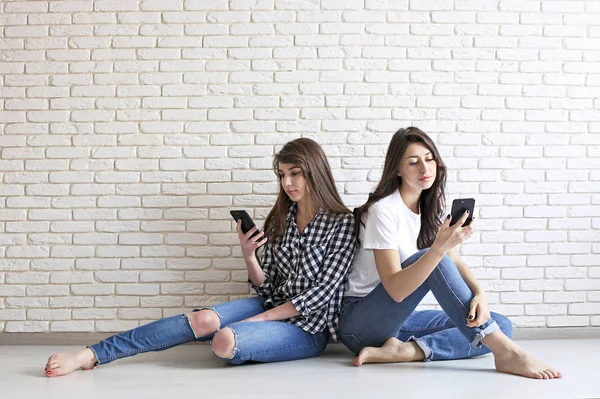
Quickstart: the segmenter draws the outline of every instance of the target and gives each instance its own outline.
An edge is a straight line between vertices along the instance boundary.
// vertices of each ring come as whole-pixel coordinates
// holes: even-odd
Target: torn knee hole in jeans
[[[193,313],[200,312],[205,310],[209,310],[215,313],[217,316],[219,323],[219,328],[218,326],[215,332],[214,331],[215,334],[220,330],[221,318],[220,314],[213,308],[208,307],[204,307],[204,308],[195,309],[191,312]],[[183,315],[187,319],[189,326],[193,333],[196,339],[197,339],[203,336],[199,335],[195,330],[192,324],[190,317],[189,318],[185,312]]]
[[[227,329],[232,332],[233,340],[233,347],[229,356],[226,356],[230,353],[228,353],[223,356],[221,356],[214,351],[213,345],[214,337],[210,344],[211,349],[216,356],[222,358],[233,359],[235,355],[236,351],[238,351],[237,344],[237,336],[235,332],[232,328],[228,327],[225,327],[225,328],[221,330],[221,329],[215,334],[215,338],[216,338],[218,333]]]

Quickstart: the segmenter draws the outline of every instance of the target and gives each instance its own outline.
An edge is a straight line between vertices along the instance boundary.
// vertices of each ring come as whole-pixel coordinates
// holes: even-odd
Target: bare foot
[[[86,370],[93,369],[97,362],[93,351],[89,348],[85,348],[69,352],[53,354],[48,360],[45,370],[45,375],[48,377],[53,377],[66,375],[79,368]]]
[[[421,348],[414,342],[403,342],[394,337],[391,337],[385,342],[383,346],[379,348],[375,347],[367,347],[363,348],[357,357],[351,362],[354,366],[358,367],[365,363],[379,363],[402,362],[407,362],[423,360],[425,356]]]
[[[548,379],[561,378],[562,374],[548,366],[547,366],[535,359],[520,348],[517,347],[516,349],[508,350],[501,355],[495,356],[495,366],[498,371],[517,375],[535,379]]]

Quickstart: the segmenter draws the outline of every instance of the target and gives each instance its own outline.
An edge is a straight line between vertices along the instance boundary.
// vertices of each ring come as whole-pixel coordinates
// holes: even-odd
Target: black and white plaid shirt
[[[312,334],[317,334],[327,328],[332,338],[338,341],[338,315],[342,300],[345,281],[355,253],[354,218],[352,214],[329,215],[321,211],[315,217],[300,234],[296,221],[297,206],[294,202],[287,214],[287,227],[283,237],[278,243],[266,243],[261,266],[265,274],[265,279],[262,285],[256,286],[249,281],[257,293],[265,298],[265,307],[269,309],[291,301],[293,305],[300,315],[286,321],[295,325]]]

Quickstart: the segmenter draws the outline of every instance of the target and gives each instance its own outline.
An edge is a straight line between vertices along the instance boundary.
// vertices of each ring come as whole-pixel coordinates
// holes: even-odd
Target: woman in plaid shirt
[[[240,364],[248,361],[265,362],[285,361],[318,356],[325,348],[329,339],[337,340],[338,314],[342,299],[344,282],[355,253],[354,216],[343,204],[336,189],[328,161],[321,147],[312,139],[302,138],[287,143],[275,157],[273,165],[280,182],[279,194],[275,205],[266,219],[263,232],[251,237],[256,228],[242,234],[240,221],[237,229],[251,285],[260,296],[253,298],[238,300],[163,319],[113,336],[94,345],[71,352],[51,355],[46,366],[46,376],[51,377],[65,375],[79,368],[88,369],[143,352],[164,350],[190,341],[210,341],[214,354],[229,363]],[[257,259],[256,250],[263,246],[262,263]]]

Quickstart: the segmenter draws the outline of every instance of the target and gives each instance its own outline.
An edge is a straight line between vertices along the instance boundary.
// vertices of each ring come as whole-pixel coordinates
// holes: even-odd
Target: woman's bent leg
[[[396,302],[387,292],[381,282],[376,288],[363,298],[351,297],[344,298],[340,315],[340,339],[348,349],[357,354],[365,347],[380,347],[391,337],[395,337],[399,330],[430,289],[426,285],[422,285],[400,303]],[[418,252],[406,260],[402,267],[407,267],[418,260],[424,252]]]
[[[214,337],[211,344],[212,349],[216,356],[232,364],[241,364],[247,362],[277,362],[295,360],[318,356],[323,352],[328,342],[328,332],[323,332],[316,334],[310,334],[299,327],[282,321],[269,321],[265,322],[239,322],[231,324],[219,331]]]
[[[440,305],[452,322],[467,339],[475,349],[481,345],[481,341],[485,336],[494,332],[500,329],[495,320],[491,318],[478,327],[467,327],[467,319],[473,294],[463,279],[452,259],[448,256],[444,256],[426,280],[427,284]]]
[[[398,333],[397,338],[402,341],[415,341],[426,354],[425,361],[434,360],[448,360],[469,358],[489,353],[490,351],[486,346],[482,345],[476,348],[472,347],[469,342],[453,323],[444,311],[436,310],[427,310],[423,311],[415,311],[406,321]],[[499,313],[491,312],[492,317],[498,324],[503,332],[510,337],[512,336],[512,325],[509,319]]]

